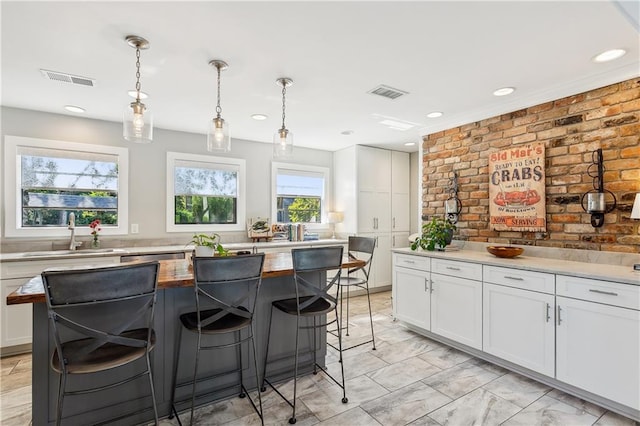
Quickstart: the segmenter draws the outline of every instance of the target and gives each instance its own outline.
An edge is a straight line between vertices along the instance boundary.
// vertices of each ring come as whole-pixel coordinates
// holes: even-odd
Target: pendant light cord
[[[220,119],[221,115],[222,109],[220,105],[221,104],[220,91],[220,77],[221,69],[220,65],[216,65],[217,71],[217,107],[216,105],[217,118]]]
[[[135,84],[136,92],[136,102],[139,103],[140,101],[140,93],[141,89],[140,76],[141,76],[140,71],[140,48],[136,46],[136,86]]]
[[[282,130],[284,130],[286,129],[285,124],[285,102],[286,86],[286,82],[283,82],[282,85],[283,86],[282,91]]]

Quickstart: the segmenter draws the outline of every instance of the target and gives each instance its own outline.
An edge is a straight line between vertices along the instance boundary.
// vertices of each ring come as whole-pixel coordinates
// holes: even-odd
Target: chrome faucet
[[[70,239],[69,250],[76,250],[81,244],[82,246],[82,242],[76,242],[75,239],[75,215],[72,211],[69,215],[68,229],[71,230],[71,235]]]

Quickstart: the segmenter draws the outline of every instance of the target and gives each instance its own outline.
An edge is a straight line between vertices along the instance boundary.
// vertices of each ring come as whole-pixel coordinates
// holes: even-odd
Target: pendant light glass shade
[[[142,37],[130,35],[125,39],[130,46],[136,49],[136,100],[126,107],[123,116],[123,136],[126,140],[137,143],[150,143],[153,139],[153,117],[144,104],[140,100],[140,92],[141,88],[140,79],[140,50],[149,48],[149,42]]]
[[[277,131],[274,135],[273,142],[273,156],[277,158],[284,158],[291,157],[293,153],[293,133],[287,129],[283,128]]]
[[[123,136],[126,140],[137,143],[150,143],[153,139],[153,118],[144,104],[138,101],[134,101],[125,110],[123,116]]]
[[[229,128],[229,124],[221,117],[222,109],[220,103],[220,72],[228,68],[228,64],[221,60],[212,60],[208,63],[217,69],[217,97],[216,116],[210,121],[207,136],[207,150],[211,152],[218,151],[227,152],[231,150],[231,142]]]
[[[282,87],[282,127],[275,132],[273,140],[273,158],[287,158],[293,156],[293,133],[286,129],[285,122],[285,104],[286,88],[292,85],[293,81],[288,78],[280,78],[275,82]]]
[[[231,142],[228,123],[223,118],[213,118],[210,122],[207,137],[207,150],[211,152],[216,151],[221,151],[228,152],[231,148]]]

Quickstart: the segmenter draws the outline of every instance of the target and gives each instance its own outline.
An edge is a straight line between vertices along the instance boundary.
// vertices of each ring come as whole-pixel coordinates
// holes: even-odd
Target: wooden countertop
[[[179,260],[165,260],[159,261],[160,267],[158,282],[158,289],[182,287],[188,287],[193,286],[193,273],[192,268],[188,260],[181,259]],[[40,276],[36,276],[19,288],[7,296],[7,305],[11,305],[31,303],[45,303],[45,298],[43,284]],[[277,253],[266,253],[262,277],[267,278],[279,277],[293,275],[291,252],[279,252]],[[364,266],[364,261],[344,256],[342,266],[344,268],[350,268]]]

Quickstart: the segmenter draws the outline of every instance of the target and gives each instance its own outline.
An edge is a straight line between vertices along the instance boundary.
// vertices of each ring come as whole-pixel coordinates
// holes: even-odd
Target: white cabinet
[[[1,317],[0,344],[1,348],[26,344],[30,344],[32,335],[32,304],[10,305],[5,304],[7,296],[17,289],[28,280],[24,278],[15,278],[13,279],[5,279],[1,280],[2,313]]]
[[[393,296],[394,300],[394,314],[395,318],[468,346],[481,349],[482,345],[482,282],[454,275],[456,274],[481,275],[481,265],[462,262],[444,261],[440,259],[430,259],[418,256],[409,256],[396,254],[394,258]],[[453,275],[434,273],[435,269],[451,271]]]
[[[391,239],[390,234],[385,233],[375,235],[376,241],[376,246],[374,252],[374,256],[371,267],[370,286],[372,288],[387,286],[392,285],[392,271],[390,266],[392,262],[391,243]],[[362,234],[363,236],[367,236],[366,234]]]
[[[394,262],[393,279],[393,301],[394,317],[397,319],[427,330],[431,329],[430,298],[430,286],[429,259],[427,258],[413,260],[397,255]]]
[[[555,276],[551,274],[483,265],[483,350],[486,352],[548,376],[553,376],[555,371],[555,296]]]
[[[602,281],[558,276],[557,317],[556,321],[557,371],[556,378],[561,381],[610,399],[638,410],[640,409],[640,311],[614,305],[638,304],[640,300],[640,287]],[[584,294],[591,300],[576,300]]]
[[[2,307],[0,315],[0,347],[3,353],[12,353],[9,347],[32,343],[32,304],[6,305],[7,296],[29,280],[47,268],[84,265],[99,265],[119,263],[120,257],[97,257],[95,258],[73,258],[58,260],[41,260],[10,262],[0,262],[0,281],[2,302]]]
[[[336,232],[342,236],[355,235],[377,238],[378,242],[372,266],[372,272],[369,283],[372,288],[390,285],[392,280],[390,248],[395,245],[393,240],[400,237],[391,232],[409,232],[409,154],[382,149],[362,146],[354,146],[334,152],[334,178],[335,210],[344,211],[344,221],[336,226]]]
[[[410,158],[409,154],[404,152],[392,151],[391,154],[391,228],[393,232],[410,232],[410,227]]]
[[[555,351],[554,336],[554,321],[555,299],[552,295],[499,285],[483,283],[483,351],[527,368],[549,376],[554,376],[554,357]]]
[[[466,278],[471,277],[481,278],[482,274],[481,265],[463,262],[447,261],[440,259],[432,259],[431,286],[431,332],[477,349],[482,349],[482,281]],[[448,271],[448,275],[434,272],[443,270]]]
[[[410,233],[408,231],[406,232],[393,232],[392,235],[392,240],[391,244],[392,248],[400,248],[409,247],[410,243],[409,241],[409,237]]]
[[[531,376],[580,397],[636,419],[640,408],[640,285],[570,276],[559,273],[536,271],[535,263],[521,263],[513,268],[441,258],[436,254],[425,256],[408,252],[395,252],[394,258],[393,296],[394,317],[417,327],[430,338],[446,337],[450,345],[461,349],[476,348],[475,355],[520,372],[526,368]]]

